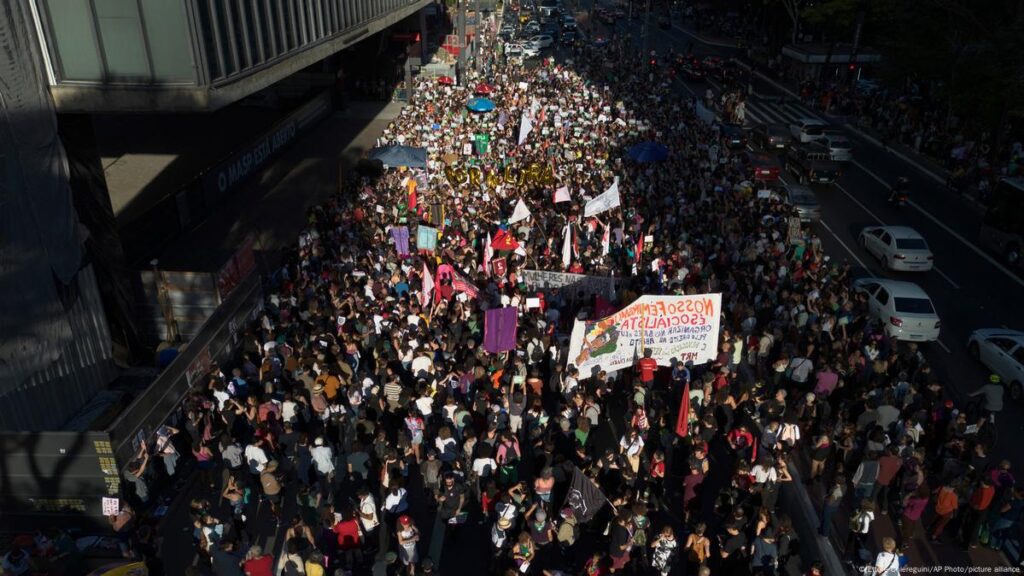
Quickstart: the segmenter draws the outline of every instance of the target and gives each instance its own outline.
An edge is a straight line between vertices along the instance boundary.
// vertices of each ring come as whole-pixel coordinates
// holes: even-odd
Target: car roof
[[[998,328],[994,328],[990,329],[981,329],[975,330],[972,334],[982,338],[1001,337],[1011,339],[1020,344],[1024,344],[1024,331],[1013,330]]]
[[[898,239],[923,239],[922,235],[912,228],[907,226],[880,226],[880,228],[890,233],[894,237]]]
[[[876,283],[886,288],[895,297],[905,297],[930,299],[926,292],[919,286],[915,283],[884,278],[871,277],[869,278],[861,278],[856,281],[859,285],[868,282]]]
[[[799,118],[794,121],[799,124],[823,126],[827,126],[826,123],[814,118]]]

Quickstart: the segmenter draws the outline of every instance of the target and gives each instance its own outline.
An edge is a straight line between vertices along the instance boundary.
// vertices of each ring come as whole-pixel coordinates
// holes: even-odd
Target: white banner
[[[669,366],[676,361],[691,361],[696,364],[712,361],[716,356],[720,325],[721,293],[683,296],[644,295],[625,308],[608,317],[592,321],[576,321],[571,335],[567,363],[576,367],[584,378],[600,370],[610,372],[631,367],[650,349],[659,366]]]
[[[522,199],[519,199],[512,215],[508,222],[510,224],[514,224],[530,217],[532,214]]]
[[[618,278],[538,270],[521,270],[518,277],[529,288],[535,290],[550,290],[562,292],[566,298],[575,299],[580,292],[585,296],[599,295],[609,301],[613,300],[619,285],[623,279]]]
[[[617,176],[614,183],[603,193],[588,201],[585,206],[584,217],[590,217],[620,206],[620,199]]]
[[[532,130],[533,126],[531,121],[529,117],[524,112],[521,118],[521,124],[519,132],[518,141],[518,145],[522,145],[526,141],[527,137]]]

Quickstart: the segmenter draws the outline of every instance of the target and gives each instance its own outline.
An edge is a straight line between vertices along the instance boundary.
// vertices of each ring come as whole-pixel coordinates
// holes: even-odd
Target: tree
[[[804,0],[780,0],[790,18],[792,24],[791,37],[791,43],[796,44],[798,35],[800,28],[800,21],[801,9],[804,3]]]

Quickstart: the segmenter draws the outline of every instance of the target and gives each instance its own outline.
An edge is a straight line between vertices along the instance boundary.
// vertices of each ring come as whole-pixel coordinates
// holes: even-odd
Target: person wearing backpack
[[[874,502],[865,499],[851,516],[849,522],[849,533],[845,549],[845,554],[847,559],[847,563],[852,565],[860,560],[859,554],[861,549],[864,547],[871,525],[875,518],[874,507]]]

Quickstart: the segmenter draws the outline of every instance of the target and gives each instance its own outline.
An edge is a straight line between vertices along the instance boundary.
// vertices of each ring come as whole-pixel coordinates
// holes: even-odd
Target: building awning
[[[783,47],[782,54],[799,62],[810,64],[823,64],[827,62],[834,64],[847,64],[851,63],[862,64],[880,62],[882,59],[881,55],[866,47],[860,48],[854,57],[852,45],[839,45],[831,46],[824,44],[803,44],[799,45],[788,45]]]

